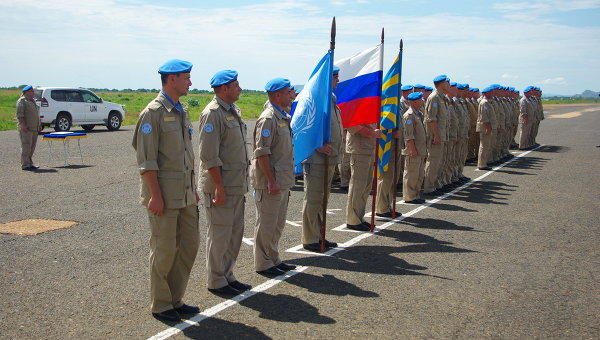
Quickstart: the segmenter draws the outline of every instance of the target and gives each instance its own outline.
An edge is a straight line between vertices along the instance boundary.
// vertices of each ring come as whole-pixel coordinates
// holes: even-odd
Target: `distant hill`
[[[580,94],[568,95],[560,94],[556,94],[544,93],[543,96],[544,97],[548,98],[549,97],[572,98],[590,98],[599,99],[600,92],[597,92],[589,90],[585,90]]]
[[[600,94],[600,92],[596,92],[589,90],[585,90],[580,96],[583,98],[598,98]]]

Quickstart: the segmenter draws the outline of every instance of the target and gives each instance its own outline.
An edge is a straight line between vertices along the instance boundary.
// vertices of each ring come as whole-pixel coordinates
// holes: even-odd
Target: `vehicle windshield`
[[[40,89],[34,89],[34,98],[36,101],[40,101],[41,100],[42,92],[44,92]]]

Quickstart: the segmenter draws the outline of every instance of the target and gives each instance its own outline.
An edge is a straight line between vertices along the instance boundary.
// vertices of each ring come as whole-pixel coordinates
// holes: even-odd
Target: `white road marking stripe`
[[[342,244],[338,244],[338,248],[332,248],[324,253],[318,253],[305,251],[301,251],[303,245],[299,245],[286,250],[288,252],[312,255],[313,256],[330,256],[338,252],[346,249],[366,238],[370,237],[402,220],[415,214],[463,189],[468,187],[507,165],[518,158],[522,157],[544,146],[540,145],[537,147],[520,154],[480,176],[449,192],[441,196],[431,200],[412,210],[400,216],[395,219],[375,227],[374,233],[362,233],[356,237]],[[309,268],[308,266],[302,266],[290,271],[285,274],[269,280],[252,289],[212,307],[193,317],[163,331],[149,338],[155,340],[168,338],[179,333],[188,327],[197,325],[204,320],[254,295],[259,292],[265,291],[285,280]],[[333,210],[342,210],[340,209],[330,209]],[[339,226],[334,229],[341,228]]]
[[[245,243],[251,246],[253,246],[254,245],[253,238],[247,238],[243,237],[242,240]]]
[[[292,226],[297,227],[301,227],[302,225],[296,222],[292,221],[290,221],[286,220],[286,223]]]

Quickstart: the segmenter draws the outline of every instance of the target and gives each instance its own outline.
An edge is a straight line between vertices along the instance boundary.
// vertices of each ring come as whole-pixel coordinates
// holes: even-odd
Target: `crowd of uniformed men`
[[[183,303],[183,297],[199,245],[198,204],[204,205],[208,227],[206,239],[207,289],[217,295],[234,296],[252,287],[237,280],[233,272],[243,237],[246,195],[252,185],[257,218],[254,233],[254,264],[257,274],[273,277],[294,269],[294,265],[282,262],[277,248],[286,220],[290,191],[295,182],[290,109],[295,93],[289,79],[275,78],[264,86],[269,98],[249,137],[252,150],[247,149],[247,128],[235,103],[242,92],[236,71],[224,70],[215,74],[209,82],[216,95],[201,113],[199,129],[199,165],[195,163],[192,141],[193,130],[186,106],[178,100],[188,93],[192,63],[175,59],[167,62],[159,68],[162,84],[161,92],[140,114],[133,138],[141,180],[141,202],[147,209],[151,230],[150,253],[152,314],[160,320],[179,321],[181,314],[199,313],[200,309]],[[423,204],[422,195],[431,197],[468,181],[463,173],[464,163],[475,160],[480,171],[511,157],[510,150],[520,124],[520,150],[534,146],[539,123],[543,116],[539,88],[527,87],[519,102],[519,92],[510,87],[492,85],[482,90],[453,82],[444,74],[433,79],[434,88],[419,85],[401,87],[401,119],[392,135],[397,148],[390,161],[397,168],[384,173],[378,180],[376,215],[391,218],[395,194],[401,177],[404,203]],[[381,134],[377,124],[354,126],[343,130],[339,108],[333,95],[331,106],[330,141],[319,148],[303,163],[304,195],[302,214],[302,245],[308,251],[320,251],[323,204],[327,204],[336,168],[342,187],[349,184],[345,226],[351,229],[368,231],[370,226],[364,219],[366,202],[371,192],[376,140]],[[334,66],[332,88],[337,88],[339,69]],[[326,248],[337,247],[335,242],[323,240]],[[22,114],[22,105],[18,105],[18,116]]]

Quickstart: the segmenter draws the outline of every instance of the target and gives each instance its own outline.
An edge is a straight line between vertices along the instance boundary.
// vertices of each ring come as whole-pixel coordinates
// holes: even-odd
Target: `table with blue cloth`
[[[79,157],[81,160],[82,165],[83,163],[83,158],[80,145],[80,139],[87,138],[87,134],[80,132],[54,132],[45,134],[42,139],[43,140],[48,142],[49,150],[48,158],[51,162],[54,158],[52,150],[52,145],[54,141],[61,141],[63,144],[63,151],[64,165],[66,166],[70,165],[68,161],[71,158],[70,153],[70,140],[77,140],[77,144],[79,152]],[[76,156],[73,158],[77,158]]]

